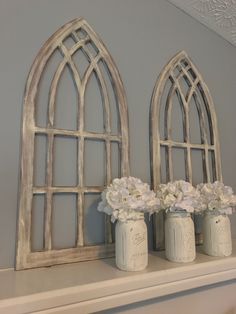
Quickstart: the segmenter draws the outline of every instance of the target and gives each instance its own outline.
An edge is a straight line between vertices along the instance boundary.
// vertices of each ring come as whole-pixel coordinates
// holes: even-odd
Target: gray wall
[[[17,211],[18,174],[22,102],[25,83],[30,67],[38,51],[47,38],[63,24],[76,17],[84,17],[102,38],[113,57],[120,71],[127,93],[129,111],[131,174],[148,182],[150,181],[149,168],[148,121],[150,98],[155,81],[162,68],[172,56],[181,50],[185,49],[197,65],[211,91],[215,104],[219,122],[224,181],[236,190],[235,164],[236,156],[236,145],[234,145],[236,107],[235,102],[236,70],[236,48],[170,4],[163,0],[159,1],[151,0],[63,0],[0,0],[0,95],[1,99],[0,114],[0,198],[1,202],[0,217],[0,268],[14,267],[15,235]],[[236,236],[236,220],[233,216],[234,234]]]

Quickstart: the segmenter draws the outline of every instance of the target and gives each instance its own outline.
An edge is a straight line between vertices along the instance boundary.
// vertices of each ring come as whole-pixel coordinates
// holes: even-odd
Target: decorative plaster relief
[[[167,0],[190,15],[202,23],[209,28],[216,32],[232,44],[236,46],[236,0],[182,0]]]

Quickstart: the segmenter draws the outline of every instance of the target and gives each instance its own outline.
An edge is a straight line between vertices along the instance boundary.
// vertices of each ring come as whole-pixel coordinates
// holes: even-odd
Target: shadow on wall
[[[224,313],[226,314],[236,314],[236,308],[233,308],[228,311]]]

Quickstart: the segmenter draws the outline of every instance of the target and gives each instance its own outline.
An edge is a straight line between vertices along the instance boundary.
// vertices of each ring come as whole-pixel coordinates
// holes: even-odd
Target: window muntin
[[[151,162],[151,174],[153,187],[156,191],[159,184],[179,179],[183,179],[194,184],[202,182],[209,182],[222,179],[220,153],[218,132],[216,115],[213,102],[208,88],[203,80],[201,75],[185,52],[182,51],[170,60],[161,73],[156,83],[153,93],[150,111],[150,132]],[[164,247],[164,218],[162,213],[154,216],[154,245],[156,249],[160,249]],[[195,167],[198,167],[197,172]]]
[[[128,148],[128,126],[127,107],[124,89],[117,69],[106,48],[85,20],[77,19],[65,25],[54,34],[45,44],[40,51],[31,69],[26,87],[23,120],[21,172],[21,183],[17,254],[16,265],[17,269],[27,268],[106,257],[114,255],[114,248],[111,224],[108,219],[104,217],[105,222],[104,243],[94,244],[88,244],[86,240],[85,200],[88,195],[99,196],[105,186],[109,184],[114,176],[113,162],[119,164],[115,166],[117,175],[128,175],[129,171]],[[67,248],[59,249],[54,247],[52,234],[60,234],[52,230],[55,204],[62,203],[55,200],[64,195],[72,199],[71,204],[75,204],[76,212],[72,216],[76,217],[76,225],[75,246]],[[92,76],[93,76],[99,90],[102,105],[103,127],[97,132],[89,130],[85,124],[86,92]],[[69,117],[64,125],[57,116],[58,94],[62,84],[61,79],[66,70],[69,73],[74,85],[76,95],[74,103],[75,117],[71,128],[69,123],[73,117]],[[87,160],[85,152],[89,143],[96,143],[102,147],[104,159],[103,180],[100,184],[85,183],[85,164]],[[57,151],[61,152],[57,143],[73,141],[73,145],[67,145],[73,150],[76,173],[75,178],[70,181],[61,175],[64,181],[60,181],[55,175],[55,163],[59,164]],[[33,223],[36,216],[33,206],[33,199],[43,195],[44,217],[44,230],[40,250],[32,250]],[[56,65],[53,70],[51,76],[45,84],[49,85],[48,92],[48,98],[44,97],[44,110],[40,106],[39,93],[40,85],[45,78],[44,72],[47,67],[51,66],[51,59],[56,57]],[[37,166],[37,150],[46,154],[43,166]],[[42,177],[38,180],[35,173],[36,168]],[[112,93],[113,95],[116,109],[112,108]],[[36,138],[41,139],[38,149],[36,143]],[[118,150],[114,150],[114,145],[118,145]],[[64,170],[64,176],[68,175],[68,171]],[[116,127],[112,125],[115,120]],[[65,109],[64,116],[68,113]],[[79,63],[75,61],[77,56]],[[114,157],[115,153],[119,155]],[[63,218],[63,210],[61,214]]]

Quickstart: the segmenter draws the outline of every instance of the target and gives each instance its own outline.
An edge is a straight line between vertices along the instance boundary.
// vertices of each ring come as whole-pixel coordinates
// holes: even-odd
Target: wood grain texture
[[[22,135],[22,144],[21,165],[19,215],[16,260],[16,269],[30,268],[44,266],[109,257],[114,255],[114,245],[111,232],[111,226],[109,220],[105,218],[105,243],[101,245],[94,245],[86,246],[84,239],[85,232],[84,213],[84,198],[87,193],[100,193],[112,181],[112,168],[111,143],[118,143],[121,160],[119,167],[121,176],[129,176],[129,149],[128,126],[128,115],[126,98],[123,84],[118,71],[113,60],[105,46],[97,35],[84,19],[76,19],[61,27],[55,34],[51,36],[41,49],[32,66],[28,77],[25,90]],[[75,247],[61,250],[54,250],[52,243],[52,217],[53,197],[54,193],[75,193],[77,197],[77,237]],[[55,136],[71,137],[77,139],[78,146],[77,155],[77,186],[54,186],[53,180],[54,162],[54,142]],[[77,130],[60,129],[55,126],[56,97],[59,87],[59,82],[65,68],[69,68],[78,97],[77,104]],[[84,178],[85,146],[86,139],[105,143],[105,186],[86,186]],[[88,83],[94,72],[102,97],[104,124],[104,131],[100,133],[85,131],[85,94]],[[62,56],[62,60],[55,71],[49,86],[47,122],[46,127],[39,126],[36,122],[36,107],[38,103],[37,97],[40,81],[52,55],[55,51],[59,51]],[[44,246],[42,251],[38,252],[32,251],[31,235],[33,226],[31,221],[33,195],[45,194],[44,235]],[[46,169],[46,182],[44,186],[34,186],[34,143],[36,134],[44,134],[47,138]],[[111,132],[111,106],[104,75],[99,66],[99,61],[104,62],[116,100],[119,125],[116,133]],[[83,77],[81,77],[72,57],[78,50],[82,50],[88,61],[88,66]],[[69,38],[74,41],[73,46],[68,48],[64,42]],[[95,57],[88,47],[88,43],[92,45],[97,53]],[[81,31],[85,36],[80,36]]]
[[[151,172],[152,188],[156,191],[160,183],[163,183],[161,177],[161,147],[165,147],[166,169],[166,182],[175,180],[174,175],[173,152],[172,148],[184,149],[185,167],[185,177],[183,173],[183,179],[193,183],[192,150],[200,150],[202,158],[202,169],[204,182],[208,182],[217,180],[222,181],[220,150],[217,122],[213,101],[208,88],[201,75],[188,56],[186,52],[182,51],[172,58],[169,63],[165,66],[158,78],[153,91],[150,109],[150,150]],[[173,139],[172,122],[173,98],[176,95],[182,112],[182,117],[183,141],[177,141]],[[154,249],[164,249],[164,213],[159,213],[154,216]],[[199,122],[201,143],[195,143],[191,142],[190,133],[191,128],[189,116],[190,103],[193,99],[197,112],[196,118]],[[161,137],[160,122],[160,115],[162,107],[164,108],[164,138]],[[166,100],[162,100],[167,81],[172,83],[167,93]],[[183,90],[182,81],[182,79],[188,88],[186,95]],[[211,152],[211,164],[209,160],[209,152]],[[196,235],[197,238],[201,238],[201,235]]]

